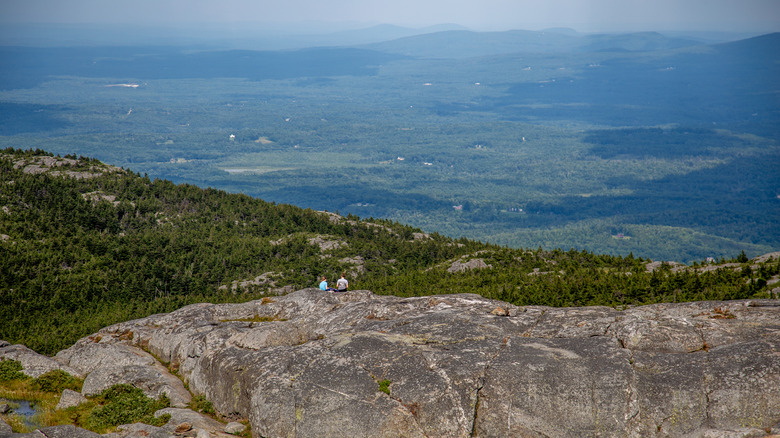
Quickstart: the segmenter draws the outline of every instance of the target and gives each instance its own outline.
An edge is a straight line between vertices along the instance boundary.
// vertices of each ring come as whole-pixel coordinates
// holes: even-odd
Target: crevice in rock
[[[593,424],[599,424],[599,415],[598,402],[596,394],[597,390],[597,387],[595,379],[591,379],[590,392],[590,396],[591,398],[590,402],[592,407],[591,409],[591,413],[593,420]]]
[[[625,421],[624,425],[629,434],[631,431],[638,432],[638,430],[634,430],[632,423],[640,414],[641,410],[639,404],[637,387],[638,381],[638,373],[634,361],[634,352],[629,349],[629,357],[628,361],[631,371],[631,373],[628,381],[627,394],[627,400],[625,413],[624,417]]]
[[[705,369],[703,377],[703,383],[704,408],[704,425],[707,427],[711,427],[713,422],[710,416],[711,401],[710,397],[714,389],[710,387],[711,381],[707,373],[710,367],[710,358],[708,354],[705,358]]]
[[[660,422],[660,423],[656,425],[656,430],[660,436],[662,430],[664,429],[664,425],[668,423],[672,418],[673,416],[669,415],[671,416],[664,417]]]
[[[602,333],[601,336],[610,337],[610,329],[613,327],[611,326],[617,322],[617,316],[613,321],[607,324]]]
[[[705,338],[704,333],[699,327],[694,327],[694,330],[698,335],[701,340],[701,348],[691,351],[692,352],[702,351],[709,352],[710,347],[707,343]]]
[[[475,389],[475,399],[472,418],[472,427],[470,436],[472,437],[476,436],[476,432],[480,399],[480,392],[484,387],[487,377],[487,375],[495,360],[507,347],[511,342],[511,336],[508,336],[503,339],[499,348],[488,360],[481,374],[478,379],[478,385]],[[511,409],[509,414],[511,417]]]
[[[480,392],[484,385],[484,380],[480,386],[476,388],[475,394],[475,398],[474,411],[472,421],[472,427],[470,435],[471,437],[475,437],[477,433],[477,419],[479,407],[480,399]],[[511,415],[511,412],[508,414]]]

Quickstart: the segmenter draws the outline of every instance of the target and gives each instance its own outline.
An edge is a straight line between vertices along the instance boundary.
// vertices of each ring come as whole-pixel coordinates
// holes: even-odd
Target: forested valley
[[[582,250],[513,248],[432,233],[385,219],[362,218],[268,202],[246,195],[159,179],[72,154],[61,156],[41,150],[7,148],[0,155],[0,339],[23,344],[50,355],[105,326],[198,302],[238,302],[315,286],[323,275],[333,282],[343,271],[354,289],[366,289],[378,294],[406,296],[459,293],[474,293],[520,305],[574,306],[599,305],[622,307],[649,303],[772,297],[773,281],[780,271],[779,258],[750,259],[741,251],[727,259],[701,260],[689,266],[655,262],[641,257],[597,254]]]
[[[780,33],[715,42],[645,32],[626,34],[587,34],[564,30],[485,32],[448,30],[365,44],[276,50],[272,48],[155,45],[0,46],[0,148],[39,149],[62,155],[84,155],[155,178],[244,194],[275,203],[390,220],[454,238],[464,237],[514,248],[572,249],[616,256],[673,260],[688,264],[708,258],[729,258],[744,251],[749,258],[780,249],[780,185],[776,170],[780,162],[780,89]]]

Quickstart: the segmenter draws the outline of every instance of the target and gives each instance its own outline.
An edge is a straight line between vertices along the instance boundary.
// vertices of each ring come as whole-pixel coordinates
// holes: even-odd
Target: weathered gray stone
[[[57,370],[62,370],[72,375],[79,377],[83,377],[79,372],[70,367],[63,365],[52,359],[46,356],[41,355],[23,345],[18,344],[14,345],[6,345],[0,348],[0,360],[5,359],[18,360],[23,366],[22,372],[31,377],[37,377],[50,371]]]
[[[11,433],[10,425],[6,432],[2,425],[3,423],[0,419],[0,438],[58,438],[101,438],[103,436],[94,432],[71,425],[63,425],[47,427],[28,433]]]
[[[13,432],[13,431],[12,427],[0,418],[0,437],[10,436]]]
[[[195,434],[199,430],[207,431],[220,437],[228,435],[224,434],[216,435],[224,429],[225,425],[209,417],[189,409],[175,408],[165,408],[155,412],[155,417],[159,417],[166,414],[171,415],[170,419],[162,428],[171,432],[176,432],[178,427],[184,424],[188,425],[187,430],[196,430]]]
[[[482,269],[491,268],[492,266],[485,263],[483,259],[474,259],[464,262],[458,260],[453,262],[447,270],[449,273],[461,272],[469,270]]]
[[[158,398],[164,394],[169,398],[172,406],[179,407],[187,406],[191,399],[191,395],[186,390],[180,380],[170,374],[167,369],[156,363],[154,366],[132,365],[99,368],[91,372],[85,380],[82,389],[82,394],[89,396],[96,395],[116,384],[129,384],[142,389],[147,396],[154,398]]]
[[[99,368],[120,367],[136,365],[145,366],[153,366],[156,361],[151,355],[137,348],[124,344],[100,343],[86,337],[71,348],[59,352],[54,358],[61,363],[79,371],[82,375],[86,375]]]
[[[9,435],[8,436],[8,437],[19,438],[23,437],[26,438],[48,438],[39,430],[34,430],[33,432],[27,433],[21,434],[23,433],[13,433]],[[5,438],[7,437],[2,437]]]
[[[780,301],[756,300],[651,305],[621,311],[604,307],[573,308],[519,307],[469,294],[406,298],[374,295],[367,291],[327,294],[315,289],[306,289],[285,296],[241,304],[195,304],[173,312],[110,326],[77,344],[110,345],[144,349],[176,370],[195,394],[205,395],[223,417],[248,419],[255,435],[267,437],[298,436],[392,436],[431,437],[576,436],[655,437],[745,436],[769,430],[780,422]],[[142,378],[121,377],[142,386],[157,381],[146,373],[149,365],[130,364]],[[220,437],[224,430],[213,425],[200,427],[180,414],[172,423],[190,422],[196,430]],[[89,369],[88,347],[80,353],[74,350],[57,356],[70,365],[79,354],[85,354],[80,369]],[[96,379],[109,368],[97,367],[87,377]]]
[[[77,406],[88,401],[82,394],[75,391],[69,389],[65,389],[62,394],[58,403],[56,407],[57,410],[65,409]]]
[[[59,426],[53,426],[40,429],[40,431],[46,438],[101,438],[101,435],[91,431],[73,426],[74,425],[63,425]]]
[[[233,434],[237,434],[242,433],[245,429],[246,431],[246,427],[244,424],[237,422],[230,422],[225,426],[224,430],[226,433]]]
[[[169,397],[172,406],[186,407],[191,399],[191,395],[186,389],[181,381],[170,373],[169,369],[162,365],[150,354],[137,346],[133,346],[126,343],[133,336],[129,331],[105,337],[98,335],[82,339],[68,349],[58,352],[55,358],[58,362],[73,368],[86,377],[82,391],[85,396],[95,395],[115,384],[131,384],[142,389],[148,396],[156,398],[164,394]]]
[[[121,425],[117,427],[117,432],[105,435],[104,438],[178,438],[172,432],[162,428],[141,423]]]

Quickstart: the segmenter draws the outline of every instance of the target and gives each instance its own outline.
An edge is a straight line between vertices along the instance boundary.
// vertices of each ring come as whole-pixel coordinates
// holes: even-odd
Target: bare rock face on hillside
[[[309,288],[281,297],[240,304],[196,304],[174,311],[108,327],[57,355],[59,361],[88,375],[110,366],[106,354],[118,355],[112,366],[143,367],[149,357],[127,349],[143,350],[165,363],[188,383],[191,392],[205,396],[225,419],[248,419],[255,437],[315,436],[502,437],[602,436],[621,437],[660,436],[764,436],[780,432],[780,300],[758,300],[650,305],[621,311],[604,307],[569,308],[519,307],[473,295],[454,295],[408,298],[378,296],[364,290],[333,294]],[[90,355],[103,366],[90,366]]]

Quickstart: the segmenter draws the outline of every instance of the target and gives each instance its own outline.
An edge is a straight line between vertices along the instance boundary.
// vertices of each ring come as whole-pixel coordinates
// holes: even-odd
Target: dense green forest
[[[156,178],[245,194],[273,202],[399,222],[455,238],[464,237],[516,248],[571,249],[691,263],[708,257],[727,258],[743,251],[750,257],[780,249],[780,189],[776,170],[780,164],[780,89],[780,33],[711,45],[654,33],[602,35],[523,31],[489,32],[450,31],[433,33],[362,46],[292,50],[207,50],[197,46],[35,47],[0,46],[0,148],[42,149],[63,155],[76,153]]]
[[[268,202],[250,196],[152,178],[76,155],[55,156],[49,152],[7,148],[0,155],[0,339],[23,344],[50,355],[109,324],[174,309],[193,302],[236,302],[316,285],[321,275],[333,280],[345,271],[353,289],[367,289],[379,294],[410,296],[449,293],[475,293],[521,305],[579,306],[584,305],[624,306],[659,302],[770,297],[769,280],[780,272],[780,260],[750,261],[743,251],[734,259],[683,267],[664,264],[649,270],[648,260],[639,257],[603,255],[573,250],[518,249],[432,234],[385,219],[365,219]],[[455,265],[478,259],[483,269],[452,270]]]

